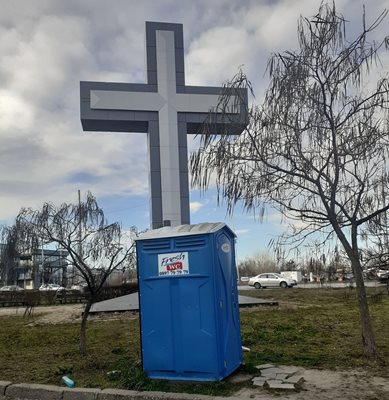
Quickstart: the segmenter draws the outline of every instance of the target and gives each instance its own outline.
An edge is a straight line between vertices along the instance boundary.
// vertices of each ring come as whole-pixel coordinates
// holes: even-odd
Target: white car
[[[39,287],[40,292],[41,291],[58,291],[65,290],[65,288],[59,285],[55,284],[44,284]]]
[[[8,286],[4,286],[0,288],[0,291],[19,291],[24,290],[24,289],[16,285],[12,285]]]
[[[269,287],[279,287],[283,288],[292,287],[298,284],[294,279],[287,278],[277,273],[263,273],[249,279],[249,286],[253,286],[257,289]]]
[[[83,292],[86,288],[87,290],[88,285],[85,283],[81,283],[73,285],[72,285],[70,289],[71,290],[72,290]]]

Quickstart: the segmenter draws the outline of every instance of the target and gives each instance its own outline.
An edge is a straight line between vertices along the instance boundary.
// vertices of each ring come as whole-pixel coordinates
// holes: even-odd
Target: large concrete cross
[[[156,228],[166,225],[175,226],[190,223],[187,145],[187,134],[196,134],[208,118],[210,111],[214,110],[209,128],[214,134],[226,129],[231,134],[238,134],[244,129],[246,122],[247,90],[242,89],[232,100],[227,120],[225,113],[219,114],[215,112],[222,89],[218,87],[185,86],[184,72],[183,26],[179,24],[146,22],[146,44],[147,84],[88,82],[84,81],[80,82],[81,111],[82,128],[87,131],[148,132],[149,168],[149,181],[151,196],[151,227]]]

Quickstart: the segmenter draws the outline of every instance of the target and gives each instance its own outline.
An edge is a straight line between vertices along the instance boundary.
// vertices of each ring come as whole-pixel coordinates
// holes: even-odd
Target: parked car
[[[287,278],[277,273],[263,273],[249,279],[249,286],[253,286],[257,289],[269,287],[279,287],[283,288],[292,287],[298,284],[294,279]]]
[[[80,283],[78,284],[72,285],[70,289],[71,290],[79,291],[82,292],[87,288],[87,284],[85,283]]]
[[[24,289],[16,285],[11,285],[7,286],[4,286],[0,288],[0,291],[17,291],[24,290]]]
[[[39,287],[40,292],[41,291],[58,291],[65,290],[65,288],[59,285],[55,284],[44,284]]]

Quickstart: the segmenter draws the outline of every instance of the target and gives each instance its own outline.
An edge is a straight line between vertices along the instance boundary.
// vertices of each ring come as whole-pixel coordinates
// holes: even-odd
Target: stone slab
[[[282,380],[272,379],[266,379],[266,384],[271,384],[273,385],[278,384],[282,384],[283,382]]]
[[[269,380],[267,382],[266,380],[265,386],[266,388],[276,390],[284,390],[291,391],[291,390],[295,391],[295,387],[293,384],[285,383],[281,382],[283,381]]]
[[[262,365],[257,365],[256,368],[260,370],[265,369],[272,368],[276,367],[272,364],[260,364]]]
[[[279,373],[281,374],[276,374],[276,379],[279,380],[284,381],[286,378],[287,380],[288,374],[284,373]]]
[[[256,377],[252,380],[252,384],[255,386],[261,386],[261,387],[265,384],[266,380],[266,378],[264,377]]]
[[[63,391],[63,400],[96,400],[98,399],[98,395],[101,391],[101,389],[89,388],[64,388]]]
[[[275,378],[277,374],[283,374],[285,373],[283,369],[275,367],[271,368],[268,368],[260,371],[262,376],[265,376],[270,377],[270,376]]]
[[[28,384],[23,383],[11,385],[6,388],[6,398],[15,399],[41,400],[62,400],[62,397],[64,389],[60,387],[51,385],[33,384]]]
[[[94,303],[91,308],[90,313],[111,312],[139,311],[139,303],[138,292],[127,295],[121,296],[116,298]],[[238,298],[240,307],[246,307],[264,305],[278,305],[278,303],[271,301],[244,296],[239,295]]]
[[[288,383],[300,385],[304,382],[304,378],[302,376],[294,375],[293,375],[284,380],[285,383]]]
[[[137,397],[136,396],[137,392],[135,391],[126,390],[118,389],[103,389],[98,395],[97,399],[100,400],[134,400],[139,398]]]
[[[109,312],[118,312],[135,311],[139,311],[139,305],[138,292],[127,295],[121,296],[116,298],[94,303],[91,308],[90,313]]]

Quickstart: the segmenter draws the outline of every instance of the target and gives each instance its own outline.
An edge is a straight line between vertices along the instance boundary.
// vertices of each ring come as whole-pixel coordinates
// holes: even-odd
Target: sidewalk
[[[0,400],[125,400],[205,400],[221,399],[240,400],[344,400],[389,399],[389,377],[380,377],[367,374],[362,370],[335,371],[298,368],[303,376],[305,381],[301,391],[297,392],[270,390],[249,385],[244,387],[229,397],[219,397],[191,394],[156,392],[146,392],[111,389],[99,389],[79,388],[69,389],[65,387],[34,384],[13,384],[9,382],[0,382]]]

